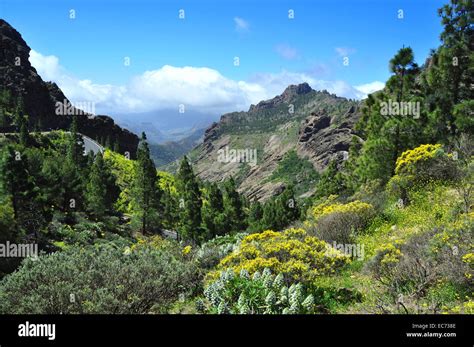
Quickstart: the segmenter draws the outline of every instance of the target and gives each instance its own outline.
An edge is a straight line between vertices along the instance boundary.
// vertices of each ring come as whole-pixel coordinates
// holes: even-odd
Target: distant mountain
[[[136,135],[127,130],[122,128],[115,124],[112,118],[104,115],[93,115],[71,106],[70,102],[58,86],[54,83],[43,81],[29,61],[29,54],[31,50],[18,31],[5,21],[0,18],[0,95],[9,95],[8,102],[10,107],[22,98],[24,105],[25,112],[29,117],[29,124],[31,128],[36,127],[41,130],[60,129],[68,129],[75,115],[77,118],[79,131],[93,139],[107,138],[114,142],[118,142],[122,152],[128,151],[133,156],[135,155],[139,139]],[[58,108],[58,103],[64,106]],[[5,127],[9,127],[8,123]]]
[[[318,173],[324,170],[332,160],[341,161],[347,157],[350,142],[354,134],[354,126],[359,117],[359,102],[342,98],[324,91],[315,91],[306,83],[298,85],[290,85],[282,94],[270,99],[251,106],[247,112],[235,112],[226,114],[206,130],[203,142],[188,154],[193,163],[196,172],[202,180],[221,181],[231,176],[235,178],[239,185],[239,190],[252,199],[264,200],[278,193],[288,184],[294,184],[299,194],[306,196],[312,193]],[[173,164],[167,169],[174,170]],[[257,154],[254,162],[253,154]]]
[[[148,139],[151,143],[177,142],[190,136],[197,130],[206,128],[219,118],[218,115],[199,112],[194,110],[185,109],[181,114],[178,109],[167,109],[143,113],[123,114],[114,115],[114,119],[122,126],[138,134],[145,131]]]
[[[154,161],[156,166],[160,168],[175,161],[180,158],[202,142],[205,130],[205,127],[200,129],[194,129],[188,136],[177,141],[169,141],[161,144],[151,143],[149,144],[150,148],[151,156]]]

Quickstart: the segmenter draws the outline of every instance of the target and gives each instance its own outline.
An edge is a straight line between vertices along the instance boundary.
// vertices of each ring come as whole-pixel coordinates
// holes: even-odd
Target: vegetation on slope
[[[474,10],[470,1],[452,1],[439,11],[445,28],[441,36],[444,44],[432,53],[427,65],[418,67],[409,47],[401,48],[390,62],[392,74],[385,89],[367,98],[358,128],[364,141],[354,142],[344,165],[330,165],[315,185],[317,196],[307,201],[297,200],[292,185],[264,204],[246,199],[238,193],[233,178],[219,184],[199,181],[187,158],[183,158],[176,176],[156,171],[145,136],[141,141],[135,162],[109,149],[103,154],[84,156],[80,137],[73,126],[69,133],[31,134],[23,122],[20,103],[7,108],[17,120],[16,134],[2,138],[0,166],[0,243],[36,243],[42,251],[36,259],[1,258],[0,313],[263,313],[474,313],[473,286],[474,262],[474,171],[472,113],[472,42],[473,30],[468,24]],[[420,102],[420,113],[415,115],[383,112],[384,102]],[[275,174],[290,181],[296,173],[294,166],[305,172],[307,166],[289,153]]]

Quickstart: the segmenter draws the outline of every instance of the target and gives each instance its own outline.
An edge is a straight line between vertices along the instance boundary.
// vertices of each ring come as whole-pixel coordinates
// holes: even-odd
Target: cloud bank
[[[56,82],[68,98],[73,102],[94,102],[98,113],[113,114],[120,114],[144,112],[167,109],[178,109],[181,104],[189,109],[216,114],[220,114],[233,111],[247,110],[250,104],[255,104],[262,100],[268,99],[282,93],[288,85],[307,82],[316,90],[326,90],[339,96],[355,99],[365,98],[367,94],[384,87],[384,83],[377,81],[353,87],[344,81],[328,81],[316,79],[305,73],[290,72],[285,70],[275,73],[268,73],[256,74],[246,81],[239,81],[227,78],[217,70],[205,67],[194,67],[190,66],[178,67],[167,65],[155,70],[146,71],[140,75],[134,77],[125,85],[98,84],[88,79],[79,79],[72,74],[63,67],[56,56],[46,56],[36,51],[32,50],[30,54],[30,61],[44,80]]]

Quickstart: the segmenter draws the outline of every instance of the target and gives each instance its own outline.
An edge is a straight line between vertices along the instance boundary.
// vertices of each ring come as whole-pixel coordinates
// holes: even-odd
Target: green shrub
[[[473,220],[467,217],[463,220],[455,223],[450,227],[440,229],[436,228],[429,231],[416,234],[406,241],[396,241],[385,244],[379,248],[377,253],[368,265],[374,276],[384,287],[393,300],[392,304],[399,301],[401,297],[405,298],[404,305],[406,311],[413,312],[419,309],[420,303],[424,301],[426,297],[434,298],[433,294],[441,283],[449,283],[457,288],[456,290],[466,292],[472,292],[473,286],[472,278],[474,268],[473,264],[474,256],[472,249],[474,230]],[[431,305],[431,313],[439,312],[443,299],[435,305]],[[440,297],[446,297],[449,293],[445,291],[443,295],[440,291]]]
[[[248,234],[242,233],[238,234],[232,235],[218,236],[211,240],[202,244],[196,252],[196,259],[200,267],[204,269],[211,269],[215,267],[221,260],[235,249],[240,241]]]
[[[344,244],[353,242],[355,236],[366,228],[375,215],[375,210],[372,205],[358,200],[344,204],[335,202],[335,196],[330,196],[329,198],[313,207],[311,213],[308,224],[311,225],[311,233],[323,240],[331,243],[334,242]]]
[[[154,312],[164,312],[180,295],[194,290],[200,283],[199,271],[193,263],[185,260],[181,253],[181,248],[177,246],[169,246],[158,248],[143,245],[127,249],[96,245],[83,248],[71,247],[64,251],[42,256],[36,260],[26,259],[18,271],[7,276],[0,282],[0,313],[29,314],[58,314],[85,313],[134,314]]]

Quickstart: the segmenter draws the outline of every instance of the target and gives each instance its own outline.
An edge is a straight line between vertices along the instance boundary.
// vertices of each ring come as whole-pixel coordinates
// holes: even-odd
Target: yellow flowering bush
[[[448,314],[474,314],[474,302],[472,299],[468,299],[467,301],[463,303],[452,308],[444,308],[443,313]]]
[[[396,162],[395,174],[405,173],[411,173],[415,169],[417,164],[427,161],[442,153],[441,144],[426,144],[415,148],[415,149],[405,151],[401,155]]]
[[[420,181],[449,180],[454,178],[459,174],[455,158],[452,154],[446,154],[440,144],[426,144],[404,152],[397,158],[395,170],[396,175],[404,177],[412,181]]]
[[[372,205],[358,200],[344,204],[340,203],[332,203],[333,199],[331,197],[326,201],[313,207],[313,216],[316,221],[320,218],[333,213],[351,213],[361,215],[369,215],[373,213],[374,209]]]
[[[192,248],[189,244],[188,246],[185,246],[182,251],[182,254],[185,255],[189,254],[191,252]]]
[[[149,236],[137,235],[137,241],[134,243],[129,247],[130,251],[133,251],[138,250],[144,248],[152,248],[156,250],[162,249],[166,247],[169,247],[171,243],[170,241],[158,235]]]
[[[328,252],[329,248],[327,243],[307,234],[305,230],[293,228],[280,232],[269,230],[244,237],[237,249],[223,259],[219,264],[216,271],[210,273],[208,279],[216,279],[222,270],[232,269],[236,274],[244,270],[251,274],[267,268],[274,273],[281,273],[288,281],[303,281],[310,280],[320,275],[333,273],[339,268],[350,261],[349,257],[338,251]]]
[[[420,188],[429,184],[433,185],[459,179],[461,171],[455,156],[446,153],[440,144],[426,144],[404,152],[396,160],[395,174],[390,180],[387,185],[387,191],[391,194],[402,198],[407,201],[411,201],[411,195]]]
[[[383,264],[395,263],[398,262],[403,255],[402,250],[401,252],[400,246],[403,242],[401,240],[397,240],[392,243],[388,243],[384,244],[376,250],[382,254],[383,254],[381,261],[382,265]]]
[[[319,238],[328,242],[347,243],[352,243],[355,235],[366,228],[375,215],[375,209],[371,204],[357,200],[347,203],[342,203],[335,201],[336,196],[331,196],[324,201],[312,207],[308,216],[308,220],[312,223],[311,233]]]

